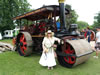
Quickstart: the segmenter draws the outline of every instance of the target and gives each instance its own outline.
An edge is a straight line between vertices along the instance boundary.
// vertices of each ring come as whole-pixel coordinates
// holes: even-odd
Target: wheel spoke
[[[77,59],[73,56],[68,56],[64,57],[65,62],[69,63],[70,64],[74,64],[75,63],[75,59]],[[67,44],[66,50],[63,51],[67,54],[75,54],[75,52],[71,45],[69,44]]]
[[[69,57],[69,63],[71,64],[75,63],[75,57],[72,56],[71,58],[69,55],[68,59]]]
[[[24,42],[24,35],[22,35],[22,39]]]
[[[25,51],[27,49],[24,45],[23,48]]]
[[[21,35],[20,40],[20,42],[23,42],[25,38],[24,39],[24,35]]]
[[[24,47],[26,45],[28,44],[25,42],[23,42]]]
[[[23,33],[20,37],[20,47],[21,51],[25,56],[25,52],[27,49],[27,44],[26,40],[24,36],[24,35]]]
[[[24,41],[22,39],[22,35],[20,38],[20,42]]]
[[[21,35],[20,39],[20,42],[23,42],[23,37]]]
[[[20,47],[23,54],[25,54],[25,53],[22,47]]]
[[[68,63],[71,63],[72,61],[70,56],[68,56],[68,60],[69,59]]]

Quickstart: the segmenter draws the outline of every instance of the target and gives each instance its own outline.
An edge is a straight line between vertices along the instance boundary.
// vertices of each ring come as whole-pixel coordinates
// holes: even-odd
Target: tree
[[[66,4],[65,7],[66,8],[70,11],[70,13],[66,15],[66,25],[75,24],[77,21],[78,16],[76,12],[74,12],[76,11],[72,9],[71,5]]]
[[[94,16],[94,23],[92,27],[94,28],[99,27],[100,27],[100,12],[96,14],[98,15],[96,16]]]
[[[89,25],[87,22],[81,21],[77,21],[79,31],[80,30],[85,29],[90,26]]]
[[[28,0],[0,0],[0,31],[2,31],[3,33],[3,31],[8,29],[9,30],[14,28],[13,18],[17,16],[25,13],[29,11],[30,9],[30,4],[26,1]]]

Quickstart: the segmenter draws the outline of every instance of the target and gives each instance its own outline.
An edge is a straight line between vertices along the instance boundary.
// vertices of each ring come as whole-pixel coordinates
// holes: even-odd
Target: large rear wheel
[[[32,38],[30,34],[27,32],[22,32],[18,34],[17,38],[17,42],[16,46],[17,44],[17,49],[18,53],[22,56],[27,56],[31,54],[32,52],[33,47],[32,49],[33,43]]]

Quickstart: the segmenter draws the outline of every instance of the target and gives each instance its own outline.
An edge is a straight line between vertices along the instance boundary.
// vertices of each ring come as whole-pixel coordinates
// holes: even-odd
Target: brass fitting
[[[58,0],[59,3],[64,3],[66,1],[64,0]]]

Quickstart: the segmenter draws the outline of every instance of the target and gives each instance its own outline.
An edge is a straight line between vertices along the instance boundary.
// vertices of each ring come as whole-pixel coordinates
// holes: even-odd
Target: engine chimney
[[[65,17],[65,10],[64,1],[66,0],[58,0],[60,9],[60,22],[61,28],[60,26],[61,30],[66,30],[66,26]]]

